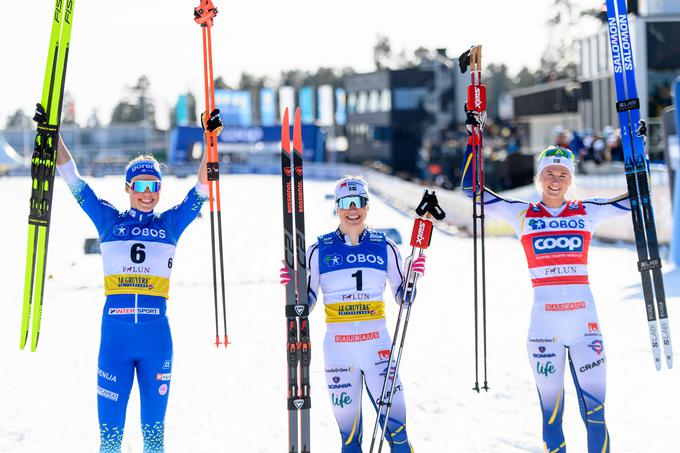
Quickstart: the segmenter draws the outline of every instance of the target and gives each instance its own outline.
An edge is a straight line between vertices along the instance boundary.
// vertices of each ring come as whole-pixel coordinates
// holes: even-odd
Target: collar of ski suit
[[[144,212],[136,210],[136,209],[131,208],[127,211],[127,215],[132,218],[136,221],[142,222],[147,221],[151,219],[155,216],[155,214],[153,210],[149,212]]]
[[[350,236],[347,234],[343,234],[338,226],[335,233],[338,240],[343,243],[352,246]],[[364,228],[364,229],[358,238],[357,245],[362,242],[365,238],[368,232],[366,228]]]

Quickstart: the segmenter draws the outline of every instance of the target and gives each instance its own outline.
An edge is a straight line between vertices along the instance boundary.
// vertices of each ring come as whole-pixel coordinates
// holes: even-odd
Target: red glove
[[[412,264],[412,271],[415,273],[420,275],[420,277],[424,276],[425,273],[426,257],[424,254],[419,254],[415,259]]]
[[[292,279],[292,277],[288,271],[287,266],[286,268],[285,264],[283,260],[281,262],[283,266],[281,267],[280,272],[280,283],[282,286],[286,286]]]

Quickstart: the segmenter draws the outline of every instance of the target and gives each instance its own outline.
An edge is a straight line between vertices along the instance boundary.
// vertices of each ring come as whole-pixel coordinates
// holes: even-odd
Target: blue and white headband
[[[129,183],[136,177],[142,175],[150,175],[154,176],[160,180],[162,179],[162,176],[159,164],[156,162],[149,160],[143,160],[135,162],[128,167],[126,171],[126,182]]]

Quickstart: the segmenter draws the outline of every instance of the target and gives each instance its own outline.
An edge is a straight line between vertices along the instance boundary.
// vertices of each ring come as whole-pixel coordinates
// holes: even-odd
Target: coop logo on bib
[[[532,238],[532,242],[533,250],[536,255],[548,254],[564,252],[583,252],[583,235],[573,234],[571,235],[549,236],[541,236]]]

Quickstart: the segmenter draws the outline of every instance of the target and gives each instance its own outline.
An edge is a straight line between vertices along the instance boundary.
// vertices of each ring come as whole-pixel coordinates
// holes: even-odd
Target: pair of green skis
[[[39,337],[43,300],[45,273],[56,156],[65,78],[69,49],[75,0],[56,0],[41,102],[47,113],[48,121],[39,125],[36,135],[31,163],[31,175],[32,179],[29,216],[28,221],[28,240],[21,325],[20,348],[24,349],[28,340],[29,328],[31,326],[31,352],[36,350]]]

